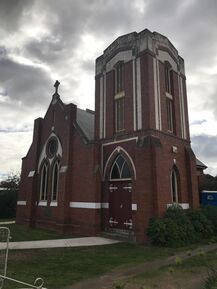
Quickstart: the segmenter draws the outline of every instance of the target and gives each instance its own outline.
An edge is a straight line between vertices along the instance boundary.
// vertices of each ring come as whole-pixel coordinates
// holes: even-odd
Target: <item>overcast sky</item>
[[[72,102],[83,108],[94,109],[94,70],[95,60],[111,42],[121,35],[135,31],[139,32],[147,27],[151,32],[156,31],[168,37],[185,61],[187,81],[189,111],[192,146],[198,158],[210,167],[206,172],[217,176],[217,0],[67,0],[0,0],[0,179],[12,171],[19,172],[21,165],[21,157],[25,156],[31,143],[33,124],[35,118],[44,116],[54,91],[53,84],[57,78],[61,83],[59,90],[62,100],[67,103]]]

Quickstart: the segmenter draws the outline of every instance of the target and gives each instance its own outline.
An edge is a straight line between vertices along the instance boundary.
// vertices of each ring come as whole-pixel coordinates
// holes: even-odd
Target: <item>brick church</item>
[[[162,215],[171,204],[178,203],[184,208],[194,208],[199,206],[198,185],[198,173],[196,159],[190,145],[189,128],[184,61],[179,55],[177,50],[165,36],[146,29],[139,33],[133,32],[118,38],[96,59],[95,82],[95,111],[78,109],[76,105],[63,103],[58,92],[59,81],[55,82],[55,92],[44,118],[35,119],[32,145],[22,163],[21,183],[17,205],[17,223],[78,235],[98,235],[104,232],[129,234],[136,242],[143,242],[146,238],[145,233],[150,217]]]

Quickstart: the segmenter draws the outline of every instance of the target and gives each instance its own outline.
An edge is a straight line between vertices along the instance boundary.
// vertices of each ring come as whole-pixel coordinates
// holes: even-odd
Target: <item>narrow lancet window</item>
[[[57,200],[58,191],[59,177],[59,163],[60,162],[56,161],[53,167],[52,178],[52,188],[51,201],[52,201],[56,202]]]
[[[48,189],[48,165],[45,163],[42,168],[41,171],[41,176],[40,193],[40,200],[43,201],[47,201]]]

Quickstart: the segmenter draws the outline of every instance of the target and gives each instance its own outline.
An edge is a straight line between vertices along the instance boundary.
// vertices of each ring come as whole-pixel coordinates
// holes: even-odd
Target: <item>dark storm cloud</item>
[[[119,30],[119,35],[123,33],[132,32],[129,27],[135,18],[136,12],[133,2],[129,0],[123,1],[118,1],[110,0],[106,1],[98,0],[93,1],[85,0],[82,1],[78,0],[70,1],[66,0],[60,1],[46,0],[48,1],[37,1],[35,7],[37,9],[46,15],[46,23],[50,30],[50,34],[53,37],[46,36],[36,40],[34,39],[27,44],[25,48],[27,55],[34,57],[42,61],[54,63],[61,59],[62,62],[67,59],[73,57],[73,53],[81,44],[82,36],[89,33],[89,34],[94,35],[103,41],[109,42],[114,40],[114,34]]]
[[[80,86],[87,87],[86,83],[81,84],[81,80],[91,74],[94,83],[94,72],[95,58],[102,54],[103,50],[118,36],[135,31],[139,32],[146,28],[152,31],[156,31],[168,37],[185,60],[187,76],[193,76],[196,80],[189,85],[187,78],[187,83],[194,98],[189,95],[190,105],[199,111],[205,109],[213,112],[217,120],[217,77],[215,73],[208,73],[203,71],[212,67],[217,59],[217,19],[216,15],[217,7],[217,0],[185,0],[181,1],[169,0],[120,0],[36,0],[0,0],[0,113],[1,117],[0,124],[1,134],[9,136],[12,131],[25,131],[32,127],[34,117],[43,116],[49,104],[53,90],[53,83],[58,77],[61,82],[60,93],[62,98],[75,103],[82,101],[84,106],[92,97],[94,103],[94,92],[87,90],[79,90]],[[194,150],[201,159],[211,161],[217,153],[213,146],[216,141],[216,137],[201,135],[192,137]],[[92,44],[83,41],[85,35],[91,35],[95,40],[104,43],[101,47],[94,47],[93,53],[88,54]],[[206,121],[200,119],[192,122],[193,125],[199,125]],[[144,3],[144,12],[137,8]],[[85,95],[80,95],[81,91],[87,95],[85,100]],[[5,154],[9,146],[5,145]]]
[[[0,3],[0,30],[3,29],[8,32],[12,31],[18,27],[25,11],[34,4],[34,0],[1,0]]]
[[[161,33],[166,34],[175,45],[177,44],[178,49],[184,57],[187,62],[189,62],[191,67],[194,65],[196,66],[204,64],[208,65],[213,62],[213,57],[216,53],[216,47],[217,43],[216,39],[217,29],[217,19],[216,15],[217,9],[217,0],[211,0],[206,1],[200,0],[185,0],[181,1],[167,0],[162,1],[156,0],[149,0],[147,3],[145,17],[150,26],[150,29],[154,29],[158,28]]]
[[[21,64],[14,61],[7,56],[0,59],[0,85],[3,89],[3,91],[7,92],[7,96],[13,101],[19,101],[22,105],[31,106],[35,105],[40,106],[46,103],[49,97],[50,97],[48,89],[51,85],[51,81],[47,74],[43,69],[36,67],[28,65]]]
[[[57,39],[49,37],[46,37],[39,40],[33,40],[26,45],[25,48],[27,55],[34,59],[41,60],[39,61],[45,63],[49,64],[54,63],[62,59],[62,61],[64,60],[67,55],[64,45],[59,39]]]
[[[138,11],[136,10],[134,1],[119,1],[110,0],[106,1],[93,1],[92,9],[87,22],[86,29],[91,31],[98,35],[100,34],[100,37],[104,37],[106,41],[110,40],[118,31],[120,34],[125,33],[129,33],[132,28],[132,24],[136,17],[137,17]]]

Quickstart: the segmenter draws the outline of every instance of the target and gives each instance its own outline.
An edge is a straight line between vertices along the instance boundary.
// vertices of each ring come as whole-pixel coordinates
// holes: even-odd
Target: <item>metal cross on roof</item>
[[[54,85],[55,89],[56,89],[55,92],[56,93],[58,93],[58,88],[60,84],[60,83],[57,79]]]

